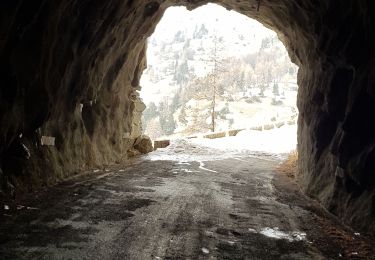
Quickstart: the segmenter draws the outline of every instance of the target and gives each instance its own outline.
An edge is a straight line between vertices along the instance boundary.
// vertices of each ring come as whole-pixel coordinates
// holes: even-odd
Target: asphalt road
[[[161,150],[152,155],[133,159],[126,165],[112,166],[77,177],[13,203],[8,210],[2,210],[0,220],[0,259],[207,259],[371,259],[371,246],[366,238],[341,225],[313,201],[302,195],[296,185],[285,176],[276,173],[275,169],[281,160],[277,156],[265,154],[253,154],[237,155],[229,152],[226,156],[222,152],[185,143],[166,152]]]

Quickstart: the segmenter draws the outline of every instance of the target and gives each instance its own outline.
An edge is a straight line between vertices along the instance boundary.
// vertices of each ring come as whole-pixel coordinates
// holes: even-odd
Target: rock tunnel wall
[[[0,117],[1,122],[0,139],[1,168],[4,176],[11,178],[18,186],[33,189],[32,185],[37,187],[43,184],[53,183],[57,179],[71,175],[84,168],[123,161],[127,156],[127,151],[131,149],[135,140],[140,134],[134,108],[142,106],[137,95],[139,78],[145,64],[145,46],[144,35],[147,28],[140,19],[135,19],[137,7],[124,6],[124,1],[39,1],[31,3],[30,1],[2,1],[1,6],[1,92]],[[45,136],[54,138],[54,145],[42,145],[41,138]]]
[[[191,9],[207,2],[206,1],[88,0],[40,1],[9,0],[0,2],[0,159],[0,171],[3,194],[12,191],[12,184],[21,193],[71,175],[85,168],[124,161],[139,135],[139,113],[143,110],[137,94],[141,73],[145,66],[145,43],[166,8],[172,5],[184,5]],[[298,106],[300,111],[298,137],[299,167],[298,181],[307,194],[316,198],[328,209],[346,222],[359,228],[375,231],[375,124],[374,117],[375,107],[374,25],[374,7],[371,1],[263,0],[223,0],[220,4],[256,19],[268,27],[276,31],[286,46],[292,61],[299,65],[298,81],[299,85]]]

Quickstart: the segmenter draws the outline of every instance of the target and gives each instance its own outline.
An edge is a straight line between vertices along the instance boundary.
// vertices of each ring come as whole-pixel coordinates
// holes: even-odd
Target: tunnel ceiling
[[[140,114],[144,108],[137,94],[141,74],[146,65],[145,54],[145,44],[147,37],[151,34],[166,8],[173,5],[185,5],[191,10],[207,1],[85,0],[43,1],[7,1],[0,2],[0,86],[0,171],[3,194],[15,192],[23,193],[65,177],[92,166],[124,161],[140,137]],[[371,1],[265,0],[223,0],[216,3],[256,19],[276,32],[284,43],[293,62],[299,65],[298,82],[299,86],[298,103],[299,112],[298,135],[299,170],[298,181],[307,194],[316,198],[329,210],[351,225],[375,231],[375,150],[374,49],[374,8]]]

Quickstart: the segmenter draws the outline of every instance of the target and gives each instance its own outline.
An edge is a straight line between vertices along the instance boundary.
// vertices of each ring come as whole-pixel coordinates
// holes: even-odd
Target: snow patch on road
[[[183,172],[188,173],[193,173],[197,172],[197,171],[186,169],[181,169]],[[177,172],[176,171],[176,173],[177,173]]]
[[[191,162],[195,162],[212,161],[233,158],[234,155],[231,153],[224,153],[213,148],[208,147],[203,145],[192,143],[192,141],[188,139],[176,139],[171,141],[171,144],[165,148],[159,149],[149,154],[144,158],[154,161],[158,160],[169,161],[177,161],[181,165],[190,165]]]
[[[205,165],[203,162],[199,162],[200,164],[199,168],[203,170],[212,172],[216,173],[218,172],[214,170],[210,170],[210,169],[204,167]]]
[[[268,227],[264,228],[258,232],[256,230],[252,229],[249,228],[248,230],[253,233],[259,233],[265,236],[272,238],[281,239],[285,239],[291,242],[294,241],[299,241],[306,240],[306,233],[297,231],[288,232],[284,231],[280,231],[279,228],[271,228]]]

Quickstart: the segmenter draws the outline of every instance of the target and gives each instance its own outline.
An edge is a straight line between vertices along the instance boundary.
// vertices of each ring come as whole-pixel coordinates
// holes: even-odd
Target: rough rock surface
[[[5,0],[0,3],[0,165],[6,179],[26,191],[73,174],[83,168],[126,160],[127,150],[132,149],[139,124],[135,116],[139,112],[135,102],[141,73],[145,65],[145,43],[166,8],[172,5],[185,5],[191,9],[208,1],[100,0],[29,1],[23,0]],[[324,206],[350,224],[375,231],[375,128],[374,113],[375,109],[374,8],[372,1],[298,0],[246,0],[222,0],[219,4],[254,18],[277,32],[289,51],[291,59],[300,67],[298,77],[299,88],[298,105],[300,111],[298,136],[299,168],[298,180],[305,191],[320,200]],[[41,136],[55,137],[54,146],[41,146]]]
[[[155,140],[154,143],[154,150],[157,150],[159,148],[164,148],[169,146],[170,144],[170,140]]]
[[[154,150],[151,139],[147,136],[143,135],[141,137],[137,138],[136,142],[134,146],[135,150],[136,149],[143,154],[146,154],[153,151]]]

